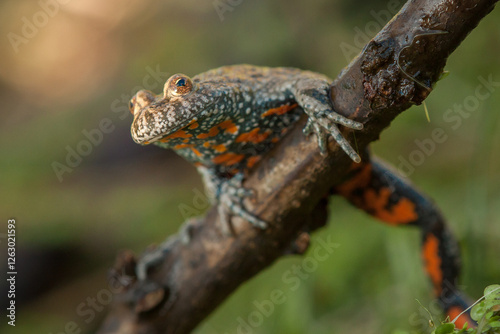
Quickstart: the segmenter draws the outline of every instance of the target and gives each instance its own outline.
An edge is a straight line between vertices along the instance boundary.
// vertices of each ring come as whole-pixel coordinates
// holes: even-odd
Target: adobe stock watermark
[[[320,237],[314,240],[317,245],[311,253],[303,259],[299,265],[294,264],[282,274],[281,278],[284,288],[282,289],[275,289],[270,292],[268,298],[261,300],[254,300],[252,303],[254,310],[244,317],[240,316],[236,318],[237,326],[234,333],[239,334],[250,334],[257,333],[256,328],[261,327],[267,317],[268,318],[273,314],[277,307],[287,301],[287,297],[290,293],[298,290],[303,282],[307,280],[311,275],[318,268],[320,263],[328,259],[333,252],[340,247],[340,244],[332,242],[330,235],[325,240]],[[227,331],[223,334],[229,334]]]
[[[226,12],[233,12],[236,7],[242,4],[244,0],[214,0],[212,3],[215,10],[221,22],[223,22],[225,18],[224,16]]]
[[[19,53],[19,49],[22,44],[27,44],[38,35],[39,31],[47,25],[50,19],[57,15],[60,9],[60,6],[68,4],[71,0],[39,0],[38,3],[40,9],[33,14],[30,19],[24,15],[21,19],[22,27],[21,25],[20,34],[13,32],[8,32],[7,37],[15,53]]]
[[[389,0],[386,9],[378,11],[371,10],[370,13],[374,20],[367,22],[363,30],[358,27],[354,28],[355,35],[353,40],[353,44],[342,42],[339,46],[347,62],[349,62],[357,56],[365,45],[370,41],[372,37],[376,35],[398,12],[402,5],[406,1],[398,0]]]
[[[184,221],[186,220],[200,215],[210,207],[211,203],[209,196],[204,192],[197,188],[193,188],[192,190],[194,197],[193,195],[192,203],[188,204],[184,203],[179,204],[178,207],[180,213]]]
[[[8,236],[7,243],[7,278],[6,280],[9,287],[7,292],[8,304],[7,310],[8,312],[7,317],[10,321],[6,322],[11,326],[16,326],[16,282],[17,278],[16,255],[16,219],[8,219],[7,222],[7,238]]]
[[[463,103],[455,103],[452,108],[447,109],[442,115],[443,121],[447,126],[447,128],[437,127],[432,130],[430,136],[426,138],[414,140],[415,148],[404,158],[401,154],[398,158],[398,171],[405,175],[409,176],[415,172],[416,167],[421,166],[426,160],[430,156],[436,151],[437,146],[446,142],[449,137],[448,133],[458,130],[467,118],[471,117],[472,113],[478,110],[481,101],[488,99],[491,95],[500,85],[500,81],[494,81],[491,73],[486,80],[482,75],[478,77],[479,84],[475,88],[474,93],[464,98]]]
[[[59,182],[63,182],[65,174],[69,174],[82,163],[85,157],[91,155],[95,148],[101,144],[106,136],[113,132],[116,128],[116,120],[108,117],[103,117],[95,128],[81,130],[81,138],[75,145],[66,145],[65,149],[66,153],[64,161],[52,161],[51,166]],[[164,82],[168,79],[170,73],[161,71],[159,65],[154,68],[147,66],[144,70],[148,73],[143,77],[142,86],[134,86],[129,93],[122,93],[119,98],[112,101],[110,107],[111,111],[118,120],[124,120],[131,116],[128,105],[130,100],[140,89],[154,90],[163,86]]]

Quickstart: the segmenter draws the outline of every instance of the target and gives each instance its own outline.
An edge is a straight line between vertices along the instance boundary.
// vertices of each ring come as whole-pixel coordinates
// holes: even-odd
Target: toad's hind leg
[[[457,288],[457,280],[460,269],[460,258],[458,244],[448,227],[441,213],[432,201],[421,193],[412,185],[398,175],[379,160],[370,161],[366,159],[364,163],[355,166],[349,179],[335,189],[336,193],[341,195],[357,207],[383,222],[393,225],[409,225],[418,227],[422,233],[422,255],[426,272],[433,284],[434,292],[445,312],[452,320],[469,306]],[[457,327],[461,328],[465,322],[474,323],[470,318],[469,314],[465,313],[456,322]]]

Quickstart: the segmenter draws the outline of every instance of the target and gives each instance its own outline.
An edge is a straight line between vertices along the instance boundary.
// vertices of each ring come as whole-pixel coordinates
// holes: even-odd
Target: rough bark
[[[204,217],[190,223],[186,230],[190,237],[189,245],[182,242],[182,236],[172,237],[172,248],[158,267],[151,271],[146,282],[138,282],[133,279],[134,257],[125,252],[118,260],[114,270],[130,283],[124,285],[99,333],[189,333],[242,283],[249,279],[285,254],[305,252],[309,242],[308,232],[322,225],[326,218],[324,194],[345,177],[352,163],[336,144],[330,141],[330,153],[325,157],[320,155],[314,138],[306,138],[301,132],[304,120],[260,163],[243,185],[256,191],[256,197],[246,203],[253,213],[271,223],[267,230],[262,231],[239,219],[234,218],[234,236],[223,235],[219,230],[217,209],[213,207]],[[393,20],[389,22],[339,76],[331,86],[331,96],[336,110],[364,124],[364,130],[356,132],[356,142],[360,151],[377,138],[396,116],[414,104],[419,104],[426,98],[441,75],[448,57],[479,21],[493,9],[497,0],[415,0],[407,3]],[[343,133],[352,139],[352,130]]]

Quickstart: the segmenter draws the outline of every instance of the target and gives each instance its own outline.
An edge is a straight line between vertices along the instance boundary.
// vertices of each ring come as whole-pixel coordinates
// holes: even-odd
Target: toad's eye
[[[165,85],[164,90],[164,97],[177,97],[189,94],[193,89],[193,84],[191,80],[188,76],[181,74],[176,74],[169,78]]]
[[[177,80],[176,85],[178,87],[184,87],[186,84],[186,79],[184,78],[179,78],[181,79]]]

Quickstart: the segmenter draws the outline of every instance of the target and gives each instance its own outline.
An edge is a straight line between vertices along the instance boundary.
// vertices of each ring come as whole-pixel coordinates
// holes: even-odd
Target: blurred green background
[[[334,78],[386,21],[400,1],[261,1],[155,1],[149,0],[7,1],[0,4],[0,26],[3,37],[0,52],[0,94],[2,103],[0,118],[0,209],[3,218],[0,233],[6,233],[8,217],[17,220],[17,327],[6,326],[5,301],[2,305],[0,333],[64,333],[73,321],[83,333],[93,333],[104,316],[108,301],[106,273],[119,250],[131,249],[138,253],[177,230],[184,219],[181,208],[194,207],[193,198],[202,185],[195,169],[171,152],[134,144],[128,134],[132,118],[127,108],[129,98],[142,87],[161,92],[165,79],[177,72],[193,75],[223,65],[242,63],[275,66],[290,66],[322,72]],[[416,300],[430,310],[437,322],[440,318],[429,283],[423,273],[419,253],[419,232],[413,229],[386,227],[348,205],[342,198],[332,199],[330,224],[314,234],[313,239],[331,240],[340,246],[292,289],[282,276],[305,259],[288,256],[240,288],[197,329],[196,333],[389,333],[396,329],[427,333],[427,314]],[[427,122],[422,105],[414,107],[398,117],[373,146],[373,152],[397,166],[413,157],[424,156],[415,141],[430,138],[433,130],[441,127],[448,136],[409,173],[412,180],[438,203],[462,244],[464,269],[461,282],[466,293],[478,298],[486,285],[500,282],[500,120],[498,109],[500,94],[495,90],[487,99],[473,100],[481,77],[500,81],[500,10],[493,11],[451,56],[446,68],[450,73],[427,99],[431,122]],[[257,307],[277,289],[283,292],[287,300],[259,318]],[[448,109],[465,104],[472,110],[460,125],[443,118]],[[0,240],[2,272],[5,272],[5,234]],[[85,153],[81,158],[67,156],[74,150]],[[86,145],[88,133],[94,134],[94,144]],[[314,242],[305,258],[311,257],[318,244]],[[96,134],[101,125],[108,131]],[[241,321],[254,324],[245,329]]]

